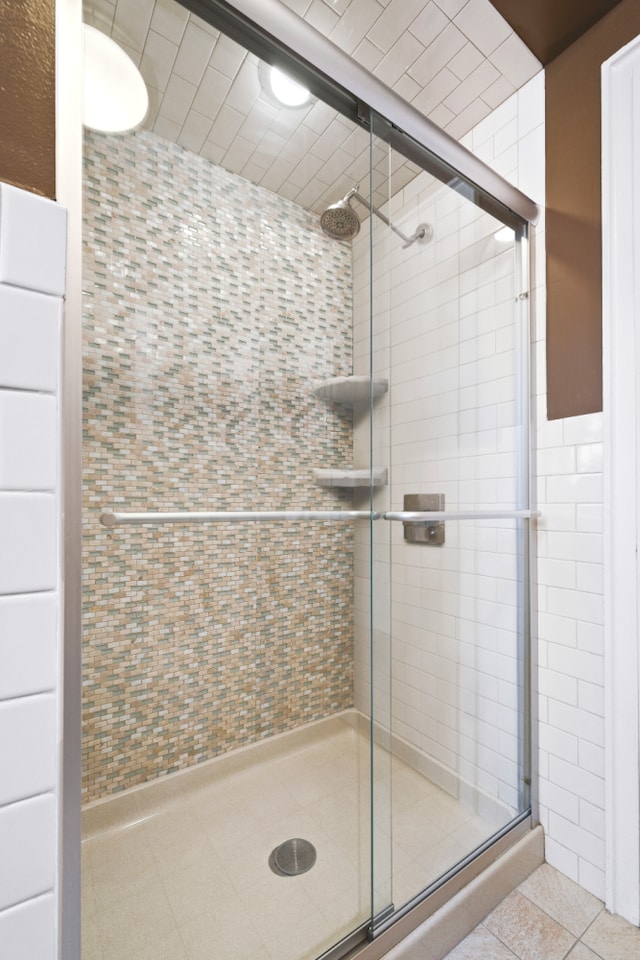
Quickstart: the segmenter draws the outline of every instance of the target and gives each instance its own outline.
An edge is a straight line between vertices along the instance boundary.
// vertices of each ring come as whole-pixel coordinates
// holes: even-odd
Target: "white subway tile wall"
[[[23,902],[13,907],[0,912],[0,947],[3,951],[2,956],[10,960],[26,957],[42,960],[55,960],[57,953],[56,939],[52,934],[56,924],[56,900],[54,894],[48,893]]]
[[[447,509],[513,509],[517,504],[518,388],[516,373],[514,244],[495,239],[502,224],[424,173],[388,204],[390,220],[410,235],[421,221],[433,225],[434,241],[404,249],[394,236],[375,238],[374,329],[375,371],[390,378],[390,388],[375,412],[376,458],[390,466],[389,506],[402,511],[405,493],[443,493]],[[517,530],[514,523],[447,523],[444,547],[423,547],[405,543],[401,525],[375,532],[377,538],[391,537],[391,606],[379,612],[391,629],[391,679],[381,660],[373,711],[383,724],[390,723],[394,735],[420,752],[433,778],[449,784],[496,825],[504,825],[521,806],[518,778],[517,608],[518,598]],[[355,356],[364,373],[369,340],[368,231],[354,245]],[[366,604],[359,605],[356,653],[356,706],[366,711],[369,697],[369,660],[366,645]],[[365,543],[356,560],[359,574],[366,577]],[[386,538],[380,545],[381,582],[389,544]],[[503,134],[501,149],[512,147]],[[356,445],[367,440],[356,433]]]
[[[24,289],[60,296],[64,295],[65,283],[66,233],[66,210],[56,203],[6,184],[0,184],[0,200],[2,211],[0,222],[0,282]]]
[[[0,495],[0,527],[3,532],[3,550],[0,556],[0,590],[10,594],[21,594],[55,589],[58,575],[57,530],[58,521],[56,496],[50,493],[2,493]]]
[[[56,712],[56,696],[51,693],[0,702],[0,741],[3,745],[3,759],[13,771],[13,776],[2,780],[0,784],[0,806],[54,790],[56,779],[56,743],[57,735]]]
[[[0,441],[3,451],[3,459],[0,463],[0,490],[54,490],[57,467],[57,404],[54,396],[0,389]]]
[[[59,592],[58,404],[60,324],[65,280],[66,212],[56,204],[2,183],[0,189],[0,531],[0,754],[2,765],[0,794],[0,955],[6,960],[28,957],[51,960],[56,956],[56,891],[58,730]]]
[[[52,793],[47,793],[4,806],[0,818],[0,847],[3,857],[3,870],[0,876],[0,903],[3,908],[15,905],[52,890],[55,884],[57,831],[56,812],[56,799]]]
[[[540,816],[546,833],[546,855],[549,862],[600,898],[604,898],[604,667],[602,598],[603,563],[602,414],[552,421],[546,419],[544,204],[544,77],[540,74],[484,121],[463,142],[502,173],[506,156],[515,149],[517,165],[510,173],[512,181],[539,203],[543,214],[534,235],[532,293],[535,370],[533,394],[537,409],[536,461],[538,506],[543,515],[538,524],[538,602]]]
[[[604,711],[602,484],[602,414],[596,414],[549,423],[544,418],[544,393],[541,397],[538,431],[539,453],[538,497],[542,517],[539,523],[538,566],[539,573],[540,741],[540,815],[547,836],[546,851],[549,862],[603,900],[605,887],[604,824]]]
[[[466,144],[493,165],[493,152],[504,148],[501,131],[507,127],[507,115],[515,109],[517,160],[514,182],[540,204],[543,216],[535,231],[532,289],[534,372],[533,395],[537,408],[536,461],[538,506],[543,515],[538,523],[537,565],[538,603],[540,817],[546,833],[546,860],[599,898],[604,900],[604,704],[602,486],[602,414],[595,414],[550,422],[546,418],[544,204],[544,77],[539,74],[473,132]]]
[[[546,420],[544,206],[544,77],[541,73],[475,127],[461,142],[541,204],[542,215],[534,234],[531,288],[535,369],[532,393],[537,415],[536,458],[538,505],[543,515],[538,525],[538,603],[540,816],[547,835],[547,857],[550,863],[602,899],[604,895],[604,804],[602,594],[602,425],[600,413],[561,421]],[[507,296],[500,307],[496,289],[508,279],[483,277],[481,272],[495,267],[488,261],[467,274],[449,275],[445,264],[473,238],[474,223],[457,222],[450,198],[441,190],[436,200],[420,193],[425,178],[416,178],[391,205],[392,219],[400,223],[431,219],[435,227],[434,251],[438,284],[431,309],[425,303],[423,280],[416,277],[418,262],[426,271],[434,269],[429,250],[406,250],[402,266],[394,266],[393,283],[402,288],[404,304],[393,347],[393,416],[392,491],[422,484],[447,495],[447,503],[481,503],[483,495],[495,492],[491,477],[500,477],[513,442],[509,374],[499,363],[510,349]],[[408,565],[396,565],[393,586],[393,726],[400,735],[423,747],[442,763],[450,764],[468,732],[468,715],[460,711],[454,728],[455,695],[448,688],[443,647],[452,655],[455,648],[446,623],[451,611],[429,609],[428,620],[416,599],[425,587],[425,574]],[[467,622],[479,644],[477,666],[496,677],[505,645],[492,648],[478,612],[498,609],[484,592],[498,584],[501,602],[509,585],[510,553],[496,551],[495,542],[476,554],[476,572],[465,581],[471,611]],[[485,699],[475,733],[477,745],[488,748],[515,688],[507,681]],[[363,361],[367,345],[365,320],[368,297],[363,271],[355,259],[356,357]],[[364,629],[357,625],[356,704],[365,710],[369,695],[367,657],[363,653]],[[457,430],[479,438],[474,457],[459,461],[459,474],[454,460]],[[425,349],[417,350],[416,323],[438,312],[441,324],[435,336],[428,322]],[[442,660],[424,673],[429,638],[436,632],[443,638],[434,652]],[[469,336],[460,344],[458,368],[454,362],[458,294],[461,320]],[[388,720],[388,678],[382,678],[377,700],[384,723]],[[376,344],[377,363],[382,369],[387,362],[384,330]],[[385,282],[378,280],[374,292],[384,321]],[[417,428],[429,451],[422,457],[410,438]],[[459,545],[461,563],[472,560],[473,541]],[[449,599],[446,571],[440,571],[441,604]],[[460,660],[462,688],[468,698],[469,667]],[[387,439],[382,418],[378,429],[381,456]],[[468,402],[458,411],[454,400],[459,391]],[[382,563],[388,554],[387,542],[378,547]],[[359,604],[357,616],[367,616],[366,604]],[[506,759],[515,742],[502,747]]]
[[[55,635],[58,610],[55,592],[35,594],[26,594],[18,596],[1,596],[0,601],[0,702],[52,690],[56,687],[57,656],[55,644],[50,643],[50,638]]]
[[[4,388],[55,393],[58,384],[59,358],[59,331],[61,320],[61,302],[58,298],[0,284],[0,374],[0,384]]]

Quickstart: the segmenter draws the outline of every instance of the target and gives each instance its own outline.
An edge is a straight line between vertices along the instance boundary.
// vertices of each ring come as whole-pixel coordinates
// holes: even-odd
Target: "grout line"
[[[539,909],[554,922],[560,926],[570,934],[571,936],[576,937],[576,935],[559,921],[548,913],[541,904],[534,900],[520,889],[521,885],[515,889],[531,903]],[[605,910],[604,905],[602,905],[601,909],[591,922],[587,926],[580,936],[578,936],[576,942],[581,942],[582,938],[598,917]],[[578,887],[580,886],[574,881],[570,881]],[[570,880],[572,878],[566,878]],[[584,888],[579,889],[584,890]]]
[[[598,918],[604,913],[606,909],[604,904],[602,908],[589,924],[580,937],[580,941],[583,945],[587,949],[597,957],[598,957],[602,960],[606,959],[594,949],[590,946],[584,942],[583,938],[595,923]]]
[[[508,950],[510,954],[516,958],[516,960],[522,960],[524,959],[520,957],[520,955],[515,953],[497,934],[488,927],[486,925],[484,921],[483,921],[477,926],[483,926],[491,935],[493,937]],[[501,903],[508,898],[506,896],[501,902]],[[446,956],[443,960],[447,960]],[[507,896],[510,896],[510,894],[508,895]]]
[[[513,892],[502,900],[498,907],[508,899],[516,892],[525,899],[545,916],[549,920],[558,926],[568,934],[574,941],[567,951],[560,960],[566,960],[566,959],[579,941],[579,938],[553,917],[539,904],[526,895],[518,885]],[[495,933],[496,939],[501,939]],[[518,955],[519,960],[525,960]],[[508,949],[511,949],[506,945]]]
[[[548,913],[541,904],[531,898],[518,887],[516,890],[535,907],[553,922],[559,926],[577,941],[580,939],[573,932],[566,927],[559,921]],[[571,949],[573,949],[572,945]]]
[[[566,960],[567,956],[568,958],[580,941],[579,938],[575,939],[573,944],[572,944],[564,955],[562,959],[562,960]],[[573,934],[570,935],[574,936]]]

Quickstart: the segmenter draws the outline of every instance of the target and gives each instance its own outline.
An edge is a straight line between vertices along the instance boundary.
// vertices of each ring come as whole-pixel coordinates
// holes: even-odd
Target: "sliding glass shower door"
[[[439,885],[492,840],[529,814],[530,800],[528,693],[529,465],[527,245],[525,228],[514,217],[487,210],[470,185],[432,173],[428,156],[418,172],[409,156],[418,159],[418,151],[373,117],[371,212],[366,233],[354,242],[354,277],[364,274],[372,257],[368,297],[355,298],[354,351],[356,358],[370,345],[372,381],[385,380],[386,390],[373,405],[371,432],[372,463],[387,470],[387,486],[372,488],[372,508],[381,519],[374,521],[372,566],[373,610],[370,687],[356,674],[356,702],[371,696],[373,760],[373,928],[384,929],[391,905],[396,913]],[[362,321],[369,315],[371,331]]]
[[[397,918],[468,866],[473,870],[484,847],[527,817],[530,799],[528,708],[528,363],[526,230],[520,218],[355,97],[273,40],[248,28],[246,47],[231,3],[169,4],[171,23],[193,32],[209,58],[192,129],[171,142],[172,120],[116,137],[88,132],[85,141],[85,485],[84,782],[86,807],[87,960],[158,956],[165,947],[182,960],[219,953],[220,960],[333,960],[385,931]],[[268,92],[269,69],[286,59],[313,91],[303,106],[276,105]]]
[[[114,137],[88,131],[85,138],[84,387],[84,632],[85,960],[171,954],[192,959],[217,950],[222,960],[243,960],[254,953],[307,960],[365,939],[372,916],[390,908],[389,854],[372,909],[372,762],[376,764],[376,826],[390,850],[390,756],[387,743],[370,745],[379,699],[357,711],[353,699],[355,610],[366,611],[358,639],[371,648],[371,562],[383,524],[373,520],[372,490],[387,489],[388,466],[371,471],[371,418],[383,410],[372,398],[368,336],[363,358],[354,353],[352,244],[322,232],[319,212],[358,185],[362,220],[369,214],[369,133],[314,99],[303,113],[274,109],[257,86],[264,65],[240,46],[190,20],[210,41],[216,66],[239,70],[235,102],[246,96],[246,143],[268,118],[287,134],[272,137],[286,153],[286,184],[262,186],[147,129]],[[322,123],[351,146],[344,171],[314,178],[305,144]],[[388,659],[389,629],[379,625],[388,611],[388,565],[376,557],[376,646]],[[384,675],[388,713],[389,670]]]

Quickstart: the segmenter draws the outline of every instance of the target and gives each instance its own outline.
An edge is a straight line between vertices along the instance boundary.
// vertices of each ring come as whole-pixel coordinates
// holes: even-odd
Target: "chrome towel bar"
[[[534,519],[541,515],[539,511],[528,510],[474,511],[383,512],[359,511],[303,511],[237,511],[193,512],[189,511],[171,512],[105,512],[100,515],[100,522],[107,527],[113,527],[119,525],[155,525],[179,523],[242,522],[261,522],[276,521],[299,522],[363,520],[377,520],[382,519],[401,522],[424,521],[514,519]]]
[[[403,511],[395,512],[391,511],[383,513],[383,518],[390,521],[413,522],[433,522],[455,520],[479,520],[502,519],[534,519],[541,516],[540,511],[528,510],[515,510],[453,511]]]
[[[165,513],[158,512],[130,513],[104,512],[99,520],[104,526],[111,527],[123,524],[161,524],[184,523],[288,521],[293,522],[356,520],[361,519],[379,519],[380,515],[369,511],[306,511],[265,511],[261,512],[241,511],[192,512],[188,511]]]

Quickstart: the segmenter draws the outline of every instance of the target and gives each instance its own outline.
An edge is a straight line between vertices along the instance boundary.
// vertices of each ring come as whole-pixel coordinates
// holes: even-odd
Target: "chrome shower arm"
[[[355,189],[346,196],[350,196],[358,201],[364,206],[368,208],[384,223],[388,226],[404,241],[405,245],[409,244],[411,242],[407,236],[398,228],[374,205],[367,200]]]
[[[358,188],[354,186],[344,199],[352,198],[358,201],[364,206],[369,208],[374,214],[403,240],[403,248],[407,248],[417,240],[421,240],[426,243],[431,240],[433,235],[432,227],[428,224],[424,223],[419,224],[412,236],[408,237],[398,228],[374,205],[367,200],[358,192]]]

